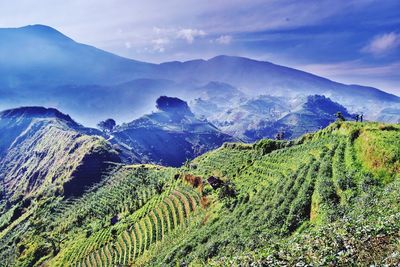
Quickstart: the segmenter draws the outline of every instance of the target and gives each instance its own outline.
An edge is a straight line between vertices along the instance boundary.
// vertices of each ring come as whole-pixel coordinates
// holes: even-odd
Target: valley
[[[400,266],[400,98],[397,94],[400,38],[397,16],[391,10],[400,10],[399,4],[388,1],[372,7],[375,1],[341,3],[296,1],[250,1],[244,5],[235,1],[218,1],[212,4],[184,1],[168,10],[169,2],[158,3],[153,11],[149,2],[122,1],[118,4],[100,0],[90,9],[84,2],[44,4],[40,1],[27,5],[9,3],[10,10],[0,5],[0,16],[13,27],[0,28],[0,182],[0,267],[229,266]],[[53,24],[38,24],[19,26],[25,20],[41,23],[58,20]],[[38,7],[47,11],[33,20]],[[379,10],[389,8],[388,17],[381,17]],[[365,16],[357,16],[353,10],[363,10]],[[16,16],[25,6],[29,11]],[[373,84],[376,88],[352,83]]]

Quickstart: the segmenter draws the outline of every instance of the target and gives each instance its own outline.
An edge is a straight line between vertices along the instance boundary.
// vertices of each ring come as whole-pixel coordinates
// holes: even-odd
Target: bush
[[[354,178],[349,175],[342,175],[344,176],[340,176],[337,181],[338,183],[339,188],[344,191],[348,189],[354,188],[355,186],[355,184],[353,179]]]
[[[260,150],[262,155],[265,155],[277,149],[284,147],[287,142],[285,141],[277,141],[269,139],[265,139],[258,142],[253,145],[255,149]]]
[[[379,130],[386,131],[395,131],[400,130],[392,125],[381,124],[378,126]]]

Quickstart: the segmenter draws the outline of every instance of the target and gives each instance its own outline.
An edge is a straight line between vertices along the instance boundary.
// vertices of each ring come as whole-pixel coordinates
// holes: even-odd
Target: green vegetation
[[[177,169],[148,165],[120,166],[80,197],[65,199],[54,195],[37,200],[14,223],[14,228],[4,227],[23,206],[15,207],[0,215],[0,253],[4,266],[131,266],[207,265],[211,266],[282,265],[311,264],[315,266],[396,265],[400,260],[400,126],[374,123],[355,123],[338,121],[325,129],[292,141],[263,140],[252,145],[228,144],[201,156]],[[206,181],[212,175],[222,181],[222,185],[214,188]]]

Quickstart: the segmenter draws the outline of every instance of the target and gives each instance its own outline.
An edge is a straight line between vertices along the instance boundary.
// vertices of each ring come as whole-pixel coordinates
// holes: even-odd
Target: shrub
[[[262,155],[265,155],[275,150],[283,147],[287,142],[285,141],[277,141],[269,139],[265,139],[258,142],[253,145],[255,149],[260,150]]]
[[[337,180],[339,188],[344,191],[345,190],[353,188],[355,185],[353,178],[349,175],[343,175],[337,178],[339,179]]]
[[[400,130],[392,125],[382,124],[381,124],[378,126],[379,130],[386,131],[395,131]]]

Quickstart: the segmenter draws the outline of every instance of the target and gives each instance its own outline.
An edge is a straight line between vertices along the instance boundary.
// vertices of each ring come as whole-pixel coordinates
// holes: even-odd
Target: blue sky
[[[32,24],[44,24],[54,27],[77,41],[95,46],[122,56],[150,62],[158,62],[199,58],[208,58],[221,54],[244,56],[302,69],[343,83],[355,83],[374,86],[400,95],[400,24],[400,0],[346,0],[295,1],[281,0],[245,1],[225,0],[203,1],[197,0],[143,1],[121,0],[73,0],[67,1],[39,0],[35,1],[27,0],[12,1],[4,0],[0,2],[0,27],[16,27]]]

